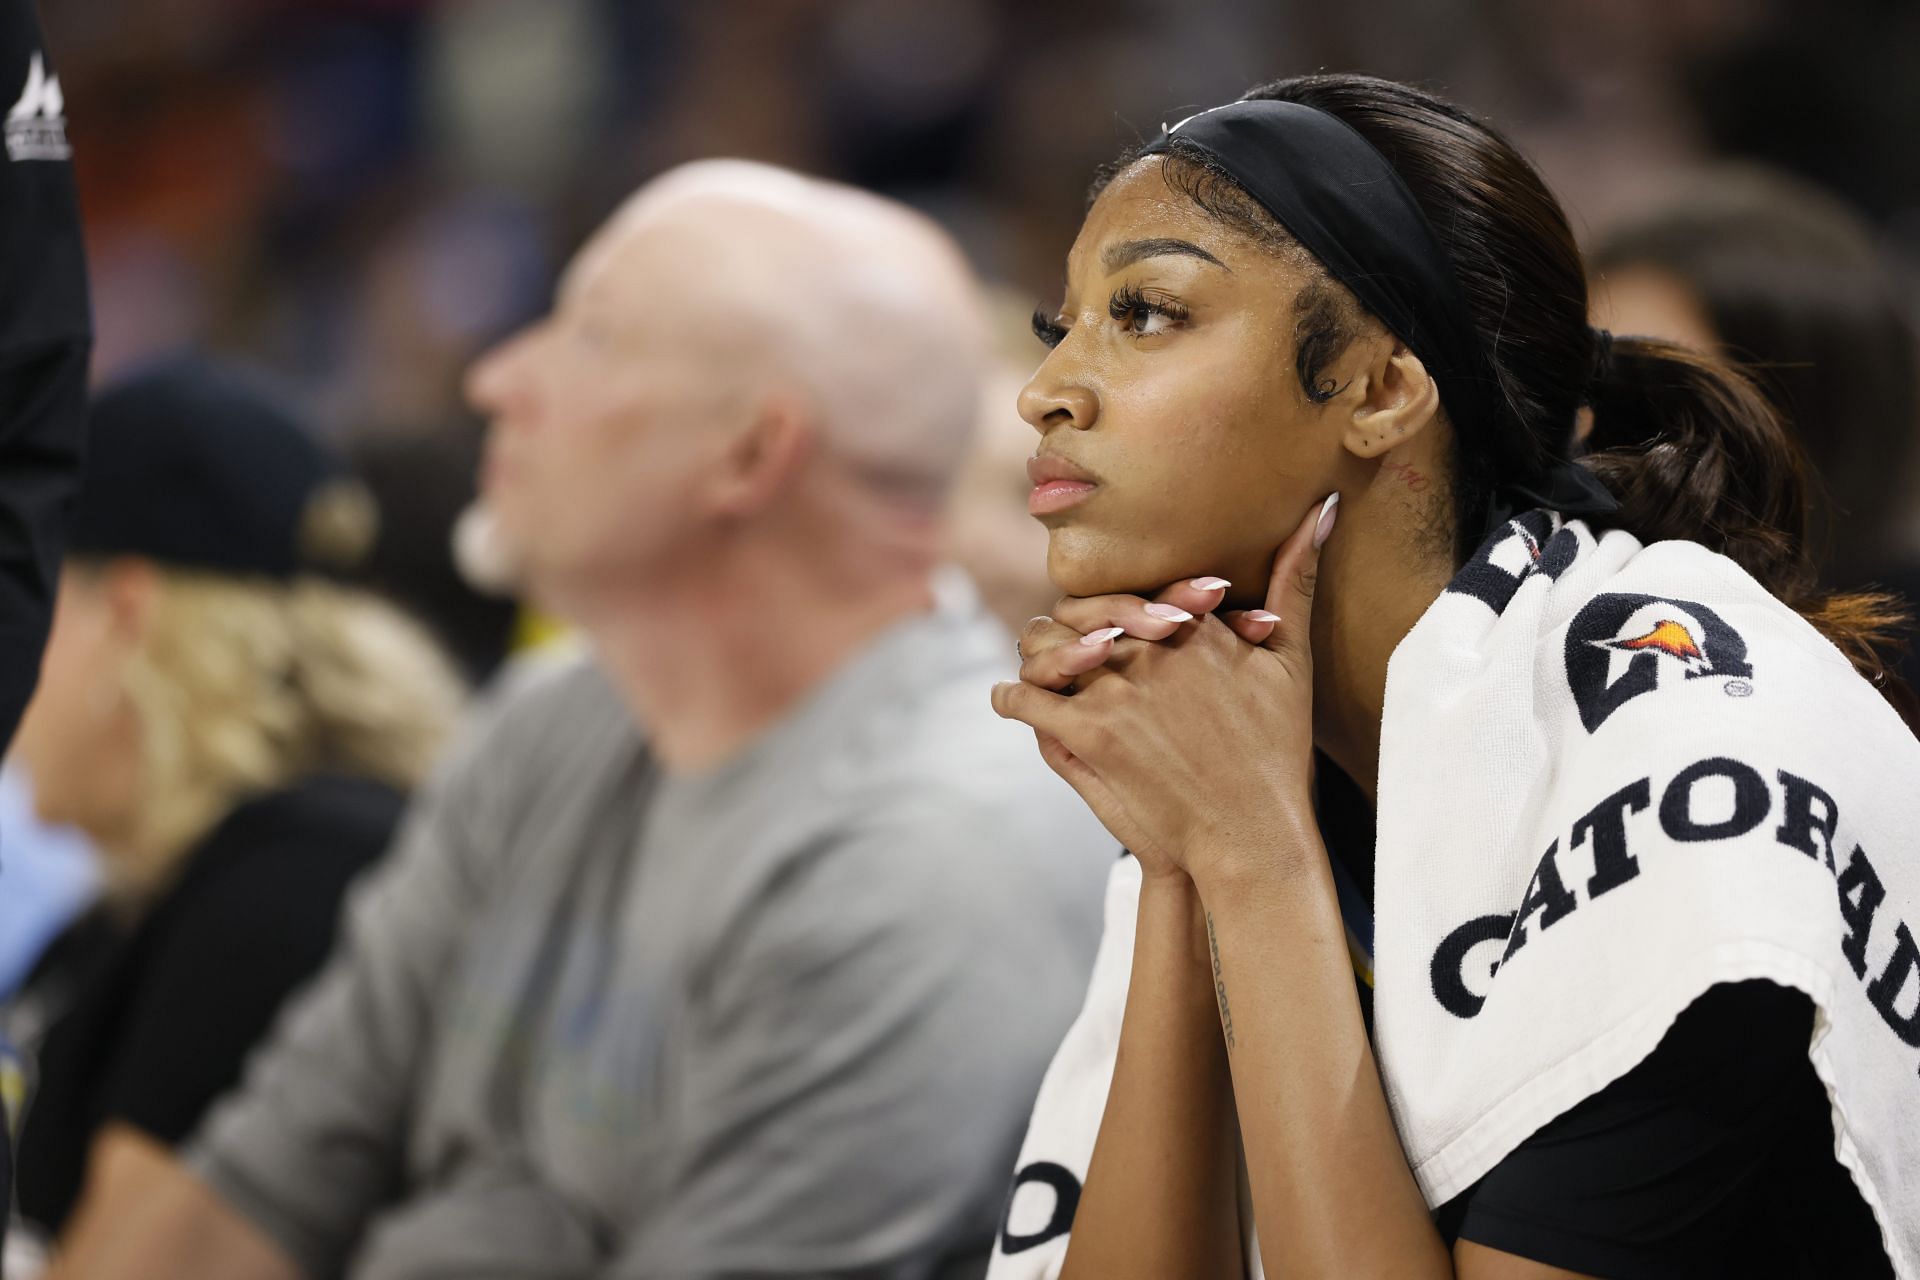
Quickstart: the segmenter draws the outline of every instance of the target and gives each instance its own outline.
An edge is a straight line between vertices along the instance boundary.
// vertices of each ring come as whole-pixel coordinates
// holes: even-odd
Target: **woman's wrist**
[[[1174,969],[1161,972],[1155,977],[1191,990],[1197,1000],[1211,1015],[1213,996],[1204,908],[1198,889],[1191,878],[1182,871],[1144,873],[1136,928],[1139,935],[1156,934],[1154,950],[1162,956],[1178,957]]]
[[[1326,853],[1310,803],[1304,798],[1272,806],[1257,825],[1248,822],[1236,829],[1207,834],[1188,854],[1186,871],[1193,890],[1208,904],[1236,895],[1308,889],[1317,884]]]

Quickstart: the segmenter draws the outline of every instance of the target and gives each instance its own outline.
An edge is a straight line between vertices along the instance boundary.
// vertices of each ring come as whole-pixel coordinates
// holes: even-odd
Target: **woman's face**
[[[1657,337],[1699,350],[1713,351],[1719,341],[1700,295],[1676,275],[1652,264],[1630,264],[1606,272],[1590,289],[1590,315],[1593,324],[1616,333]]]
[[[1308,276],[1272,252],[1212,218],[1164,181],[1159,157],[1132,164],[1100,194],[1071,249],[1057,344],[1019,397],[1022,416],[1041,434],[1029,509],[1049,529],[1049,574],[1068,595],[1151,591],[1182,578],[1216,574],[1235,582],[1237,600],[1259,599],[1274,551],[1310,507],[1335,488],[1343,453],[1336,417],[1305,397],[1295,370],[1294,303]]]
[[[138,729],[133,710],[123,691],[122,677],[137,648],[117,595],[120,589],[113,571],[69,566],[63,571],[39,680],[16,737],[15,754],[31,781],[37,815],[45,822],[77,825],[99,840],[112,841],[128,817],[135,798],[132,777]]]

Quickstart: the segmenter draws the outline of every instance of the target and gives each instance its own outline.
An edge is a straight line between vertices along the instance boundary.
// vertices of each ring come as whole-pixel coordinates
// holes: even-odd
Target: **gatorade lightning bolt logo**
[[[1710,609],[1695,602],[1627,593],[1608,593],[1588,601],[1570,625],[1564,650],[1568,679],[1585,727],[1591,733],[1628,700],[1660,687],[1663,681],[1674,683],[1709,677],[1727,677],[1726,692],[1741,696],[1751,693],[1752,671],[1744,638]]]
[[[1601,647],[1627,653],[1642,652],[1660,653],[1681,661],[1690,675],[1705,671],[1709,666],[1704,654],[1685,625],[1670,619],[1659,620],[1653,629],[1641,635],[1628,638],[1591,642]]]

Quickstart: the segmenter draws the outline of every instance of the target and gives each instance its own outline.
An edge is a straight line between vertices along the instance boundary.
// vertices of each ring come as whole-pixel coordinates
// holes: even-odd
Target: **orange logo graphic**
[[[1617,638],[1597,643],[1602,647],[1630,653],[1650,651],[1678,659],[1690,672],[1708,667],[1706,656],[1686,626],[1671,619],[1659,619],[1652,629],[1638,636]]]

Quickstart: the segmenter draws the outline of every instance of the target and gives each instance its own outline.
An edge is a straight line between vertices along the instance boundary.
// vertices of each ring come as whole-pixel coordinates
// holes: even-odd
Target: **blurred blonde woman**
[[[365,553],[375,529],[370,501],[330,454],[284,410],[229,371],[189,360],[156,367],[105,392],[94,406],[89,457],[43,674],[16,746],[42,819],[80,826],[102,850],[110,884],[103,906],[68,932],[41,963],[9,1022],[33,1064],[17,1177],[20,1214],[50,1237],[112,1228],[87,1222],[87,1208],[115,1179],[189,1135],[210,1103],[230,1086],[286,995],[315,971],[331,947],[336,911],[349,880],[384,850],[409,792],[428,767],[461,702],[461,681],[422,630],[382,600],[330,577]]]

